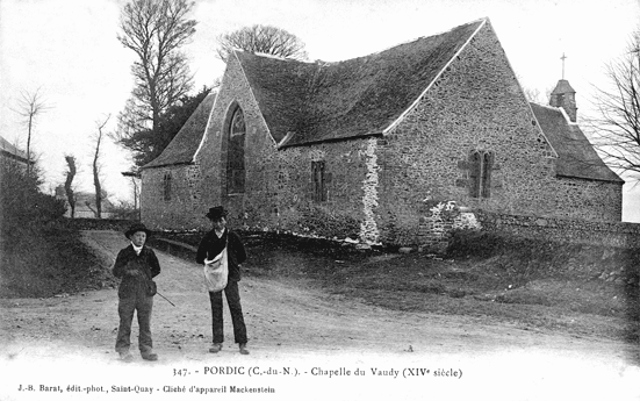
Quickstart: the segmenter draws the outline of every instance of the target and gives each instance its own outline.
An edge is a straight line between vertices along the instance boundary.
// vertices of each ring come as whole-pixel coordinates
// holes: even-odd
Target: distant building
[[[0,157],[4,160],[12,161],[25,166],[26,167],[28,162],[28,158],[26,153],[18,148],[14,145],[9,142],[4,138],[0,136]]]
[[[600,221],[621,220],[623,181],[602,162],[576,123],[575,92],[565,79],[558,83],[548,107],[528,102],[489,20],[482,19],[434,36],[421,38],[371,55],[335,63],[308,63],[237,51],[230,55],[217,98],[210,94],[160,156],[142,168],[141,220],[153,228],[186,229],[209,227],[203,216],[210,206],[225,205],[233,224],[263,230],[279,230],[314,236],[356,239],[363,243],[424,244],[440,227],[444,215],[479,209],[496,212]]]
[[[96,218],[95,211],[95,195],[91,193],[81,192],[74,192],[75,204],[74,218]],[[71,217],[71,207],[68,201],[66,193],[63,185],[58,185],[55,190],[55,197],[59,200],[64,200],[66,209],[64,217]],[[107,219],[112,217],[113,204],[107,199],[103,199],[101,209],[101,219]]]

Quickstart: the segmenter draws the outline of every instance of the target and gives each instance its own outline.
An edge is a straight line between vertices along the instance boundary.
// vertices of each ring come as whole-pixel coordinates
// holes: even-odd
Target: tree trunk
[[[65,158],[69,167],[69,173],[68,171],[64,187],[67,198],[69,204],[71,209],[70,213],[72,220],[75,216],[75,200],[74,193],[72,187],[72,182],[76,174],[75,158],[71,156],[66,156]]]

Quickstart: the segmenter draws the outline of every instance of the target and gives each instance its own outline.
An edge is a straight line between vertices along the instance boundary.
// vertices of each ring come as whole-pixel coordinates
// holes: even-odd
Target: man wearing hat
[[[148,288],[148,282],[160,273],[160,267],[159,262],[153,250],[145,246],[146,239],[151,233],[142,223],[134,223],[125,233],[126,237],[130,240],[130,244],[118,253],[113,269],[114,276],[122,279],[119,286],[118,293],[119,300],[118,309],[120,320],[115,348],[123,361],[130,361],[134,359],[129,350],[131,329],[134,312],[137,312],[139,331],[139,348],[142,358],[146,360],[155,361],[158,357],[153,348],[150,325],[153,301],[153,295],[149,295]]]
[[[228,284],[223,290],[209,293],[212,315],[212,322],[213,342],[208,352],[217,353],[222,349],[223,338],[223,307],[222,292],[224,291],[230,310],[234,332],[235,343],[239,345],[240,354],[250,354],[246,348],[247,340],[247,334],[243,316],[238,285],[241,278],[240,264],[246,260],[246,252],[240,237],[234,232],[229,230],[226,226],[226,218],[227,214],[222,206],[210,208],[206,216],[211,221],[213,229],[205,235],[201,241],[195,258],[198,264],[204,264],[205,260],[209,261],[220,255],[226,256],[228,267]]]

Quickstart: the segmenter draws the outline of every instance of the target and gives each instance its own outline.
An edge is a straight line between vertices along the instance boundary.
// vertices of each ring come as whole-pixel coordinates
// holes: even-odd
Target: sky
[[[488,17],[522,86],[540,94],[542,103],[562,75],[561,55],[566,54],[565,77],[576,91],[579,118],[592,113],[595,88],[607,86],[606,66],[625,54],[633,32],[640,28],[640,0],[197,0],[192,16],[198,23],[192,42],[185,47],[194,77],[194,91],[213,84],[224,72],[224,65],[216,56],[216,36],[254,24],[274,25],[298,36],[305,44],[310,60],[339,61],[374,53],[417,38],[443,32],[461,24]],[[118,113],[122,110],[133,86],[130,68],[136,56],[118,42],[120,11],[126,0],[0,0],[0,135],[26,149],[27,128],[18,112],[21,94],[39,92],[48,108],[37,118],[32,137],[32,148],[38,156],[47,192],[63,183],[67,169],[64,155],[74,155],[78,162],[79,172],[75,182],[76,191],[92,191],[92,162],[97,126],[109,117],[105,130],[115,132]],[[101,149],[102,182],[114,201],[132,201],[133,186],[120,172],[131,170],[132,162],[130,153],[107,138]],[[627,183],[623,199],[623,220],[640,222],[640,187]]]

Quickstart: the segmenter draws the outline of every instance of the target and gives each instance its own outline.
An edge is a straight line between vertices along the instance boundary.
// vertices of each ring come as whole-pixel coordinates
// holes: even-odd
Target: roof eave
[[[26,163],[24,164],[29,163],[28,159],[26,158],[6,150],[1,150],[1,154],[9,158],[19,162]],[[32,159],[31,163],[34,163]]]
[[[343,137],[318,140],[305,141],[298,143],[286,143],[282,144],[277,147],[278,150],[287,148],[303,146],[307,146],[314,145],[322,143],[330,143],[361,139],[363,138],[379,136],[383,136],[385,134],[382,132],[372,132],[368,133]]]
[[[203,133],[197,148],[192,158],[191,163],[195,163],[196,159],[201,151],[202,147],[203,147],[208,133],[212,118],[215,108],[218,102],[218,97],[216,93],[213,104],[209,112],[206,125]],[[203,100],[203,102],[206,101],[206,96]],[[210,93],[207,97],[211,95]]]
[[[150,169],[161,168],[179,166],[192,165],[196,164],[192,161],[184,161],[182,162],[177,162],[167,163],[154,165],[148,166],[150,165],[146,165],[139,168],[139,171]]]
[[[624,180],[620,178],[616,179],[608,179],[600,178],[588,177],[584,177],[576,175],[572,175],[564,174],[557,173],[556,176],[558,178],[562,178],[579,179],[583,180],[596,181],[613,183],[622,184],[620,185],[626,184]]]

